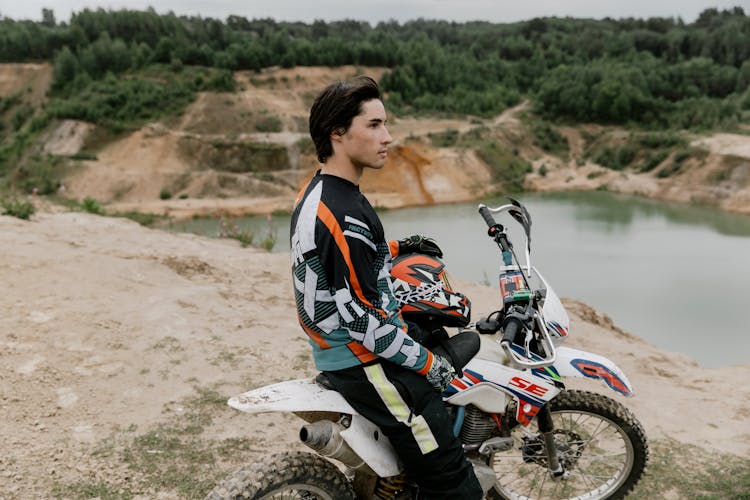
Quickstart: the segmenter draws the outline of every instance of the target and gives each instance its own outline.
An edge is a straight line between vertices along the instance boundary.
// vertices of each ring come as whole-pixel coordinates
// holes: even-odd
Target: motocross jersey
[[[394,299],[390,274],[391,264],[391,251],[385,239],[382,225],[375,211],[356,185],[342,178],[318,172],[300,193],[291,218],[291,260],[298,317],[312,347],[315,365],[319,370],[333,371],[369,363],[381,357],[424,375],[431,368],[433,354],[409,336]]]

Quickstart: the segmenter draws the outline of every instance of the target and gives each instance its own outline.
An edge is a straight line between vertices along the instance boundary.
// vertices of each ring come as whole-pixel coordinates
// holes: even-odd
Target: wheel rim
[[[293,484],[285,485],[281,488],[272,491],[261,497],[261,500],[291,500],[295,499],[314,500],[335,500],[329,493],[313,485],[303,484]]]
[[[514,448],[507,452],[495,454],[492,465],[497,477],[495,490],[507,499],[591,499],[607,497],[616,491],[626,480],[634,462],[633,446],[625,431],[605,416],[579,410],[552,411],[555,433],[555,440],[561,460],[569,474],[566,480],[552,479],[546,464],[546,456],[538,451],[541,437],[520,425],[513,430]]]

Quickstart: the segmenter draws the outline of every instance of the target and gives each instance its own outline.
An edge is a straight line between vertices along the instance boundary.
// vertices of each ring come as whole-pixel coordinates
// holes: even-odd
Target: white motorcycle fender
[[[357,413],[338,392],[321,387],[312,378],[285,381],[249,391],[229,399],[228,405],[240,411],[251,413],[313,411],[325,411],[352,414]]]
[[[562,377],[583,377],[602,380],[608,387],[620,394],[629,397],[634,395],[632,386],[623,371],[613,362],[602,356],[584,351],[566,347],[558,347],[556,360],[553,366]]]
[[[343,413],[352,415],[351,425],[340,433],[344,440],[379,477],[388,477],[398,475],[403,469],[394,449],[386,436],[371,422],[357,413],[338,392],[321,387],[312,379],[297,379],[274,384],[249,391],[229,399],[228,405],[240,411],[252,413],[318,411]]]

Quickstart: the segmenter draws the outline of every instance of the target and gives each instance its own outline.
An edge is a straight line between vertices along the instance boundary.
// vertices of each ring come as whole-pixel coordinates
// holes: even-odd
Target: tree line
[[[119,75],[131,75],[157,65],[179,70],[189,67],[208,67],[216,70],[192,88],[232,89],[229,71],[258,70],[268,67],[362,65],[390,68],[381,81],[391,108],[401,113],[458,113],[489,117],[526,97],[534,103],[537,112],[553,119],[674,128],[711,128],[739,121],[750,112],[750,17],[739,7],[729,10],[707,9],[691,24],[675,18],[605,19],[540,18],[509,24],[481,22],[460,23],[420,19],[403,23],[394,21],[372,24],[355,20],[303,23],[229,16],[225,21],[147,11],[86,9],[73,15],[68,23],[57,23],[51,10],[45,9],[42,22],[0,19],[0,62],[54,61],[53,95],[64,97],[89,92],[106,93],[106,79],[115,88]]]

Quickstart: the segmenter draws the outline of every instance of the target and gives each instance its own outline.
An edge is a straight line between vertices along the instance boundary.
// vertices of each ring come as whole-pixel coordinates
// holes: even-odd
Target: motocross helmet
[[[404,254],[394,258],[391,273],[394,289],[394,295],[404,319],[417,321],[424,319],[436,322],[443,326],[452,327],[464,327],[470,322],[471,305],[469,299],[460,293],[453,291],[446,274],[444,262],[435,257],[417,253]]]

